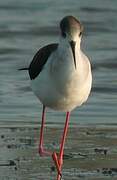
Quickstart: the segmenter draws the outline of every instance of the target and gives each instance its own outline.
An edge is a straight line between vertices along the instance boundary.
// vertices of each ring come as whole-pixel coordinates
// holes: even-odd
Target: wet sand
[[[69,128],[67,141],[66,142],[64,160],[63,172],[62,172],[64,180],[80,180],[78,179],[94,180],[117,179],[117,124],[113,125],[90,125],[82,126],[74,125]],[[40,157],[37,152],[38,152],[38,146],[39,128],[40,130],[39,124],[37,127],[32,125],[17,125],[15,126],[11,124],[9,127],[0,125],[0,180],[56,180],[56,171],[54,168],[54,164],[51,157]],[[55,126],[47,125],[45,131],[45,145],[46,149],[59,151],[59,143],[62,131],[62,125]]]

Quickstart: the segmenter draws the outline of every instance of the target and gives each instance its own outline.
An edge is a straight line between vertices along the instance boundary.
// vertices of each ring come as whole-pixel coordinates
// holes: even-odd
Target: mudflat
[[[63,180],[76,180],[81,179],[92,180],[96,180],[117,179],[117,124],[100,125],[85,125],[80,126],[76,125],[70,126],[66,143],[64,156],[63,175]],[[0,180],[56,180],[56,175],[57,173],[54,167],[54,164],[51,157],[40,157],[38,154],[38,146],[40,126],[28,125],[16,126],[12,125],[2,126],[0,128]],[[55,151],[59,152],[59,143],[63,129],[62,125],[56,126],[47,125],[45,129],[45,148],[51,151]]]

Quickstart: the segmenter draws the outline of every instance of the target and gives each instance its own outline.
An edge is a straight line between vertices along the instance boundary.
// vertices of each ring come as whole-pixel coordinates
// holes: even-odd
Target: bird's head
[[[83,26],[81,24],[75,17],[71,16],[67,16],[63,18],[60,23],[61,36],[62,40],[68,42],[69,46],[70,45],[72,51],[74,62],[75,68],[76,70],[76,59],[75,54],[76,46],[79,47],[80,47],[80,44],[83,30]]]

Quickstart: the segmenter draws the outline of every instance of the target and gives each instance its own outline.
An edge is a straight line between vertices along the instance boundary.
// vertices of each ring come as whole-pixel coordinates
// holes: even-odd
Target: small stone
[[[1,135],[1,139],[4,139],[5,136],[3,135]]]
[[[7,148],[10,149],[11,149],[11,145],[7,145]]]
[[[104,154],[106,157],[107,153],[107,149],[104,150]]]
[[[110,171],[109,169],[108,174],[110,174],[111,176],[112,172],[111,169]]]
[[[52,172],[55,172],[55,166],[52,166],[51,169]]]
[[[10,160],[9,163],[10,166],[13,166],[17,164],[12,160]]]
[[[15,168],[15,171],[17,171],[17,167],[15,166],[14,170]]]

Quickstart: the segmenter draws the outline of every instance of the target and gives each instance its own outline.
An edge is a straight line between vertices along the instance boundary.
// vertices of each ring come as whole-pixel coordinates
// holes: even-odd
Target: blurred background
[[[83,37],[82,48],[86,54],[90,57],[93,69],[93,86],[92,91],[87,103],[80,108],[76,108],[72,114],[71,120],[71,124],[94,123],[117,123],[117,35],[117,1],[104,0],[102,4],[102,0],[84,0],[80,1],[76,0],[67,0],[65,1],[61,0],[57,1],[53,0],[19,0],[21,1],[13,0],[1,0],[0,3],[0,124],[2,125],[14,123],[39,123],[40,121],[42,106],[31,90],[29,77],[27,72],[21,72],[16,69],[28,66],[37,50],[41,47],[47,44],[59,41],[59,23],[62,18],[67,15],[72,15],[79,19],[84,26],[84,33]],[[47,122],[56,124],[63,123],[64,113],[48,110],[47,117],[48,118]]]

